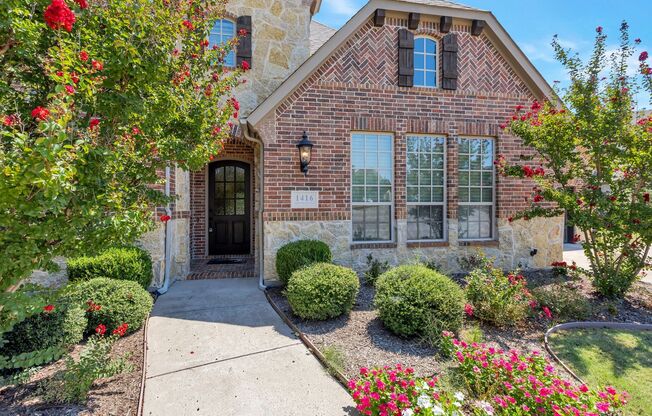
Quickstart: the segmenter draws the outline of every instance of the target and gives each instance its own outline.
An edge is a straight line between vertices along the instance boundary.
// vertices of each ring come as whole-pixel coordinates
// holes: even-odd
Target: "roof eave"
[[[313,16],[319,12],[321,6],[322,0],[313,0],[311,8],[311,13]]]
[[[360,29],[377,9],[384,9],[402,12],[413,12],[432,15],[447,16],[470,20],[485,20],[487,24],[486,33],[503,54],[516,60],[515,70],[521,75],[536,95],[540,98],[546,97],[552,100],[555,96],[553,90],[491,12],[479,10],[459,9],[447,7],[408,3],[397,0],[371,0],[361,9],[318,50],[310,57],[249,115],[248,122],[255,127],[286,98],[290,95],[351,36]]]

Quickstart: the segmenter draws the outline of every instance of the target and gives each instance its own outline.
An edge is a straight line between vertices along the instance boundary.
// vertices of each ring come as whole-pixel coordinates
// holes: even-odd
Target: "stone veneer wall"
[[[351,245],[351,222],[346,220],[338,221],[265,221],[265,246],[264,263],[266,280],[276,280],[275,261],[277,250],[286,243],[302,239],[316,239],[326,242],[332,250],[334,262],[352,268],[361,273],[366,269],[367,256],[371,254],[377,259],[395,265],[413,262],[434,260],[446,272],[453,273],[462,272],[459,263],[461,257],[482,252],[487,256],[495,259],[495,265],[507,270],[517,268],[544,268],[563,257],[563,218],[539,218],[527,221],[515,221],[511,223],[500,219],[498,225],[499,241],[489,245],[467,246],[461,245],[457,236],[457,220],[451,218],[448,222],[449,241],[445,243],[425,244],[421,247],[407,241],[407,225],[405,220],[398,220],[395,227],[397,242],[384,245],[380,248],[361,248],[366,245]],[[530,253],[532,249],[537,249],[538,253],[532,257]]]
[[[232,0],[227,3],[227,17],[234,20],[239,16],[252,16],[252,40],[253,44],[252,69],[246,75],[247,83],[237,88],[236,95],[241,104],[241,114],[246,117],[252,110],[266,98],[293,72],[310,56],[310,26],[311,16],[310,7],[313,0]]]

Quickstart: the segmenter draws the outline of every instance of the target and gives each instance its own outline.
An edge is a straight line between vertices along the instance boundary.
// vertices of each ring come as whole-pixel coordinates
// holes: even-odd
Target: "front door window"
[[[249,254],[250,250],[250,171],[249,166],[243,162],[217,162],[209,166],[209,255],[236,254]]]

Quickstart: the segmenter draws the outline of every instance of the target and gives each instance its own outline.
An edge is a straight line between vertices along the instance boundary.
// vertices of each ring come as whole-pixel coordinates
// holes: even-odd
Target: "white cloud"
[[[524,53],[533,61],[552,63],[556,62],[553,49],[551,44],[552,42],[553,36],[540,39],[534,42],[525,42],[520,45]],[[580,46],[577,42],[567,39],[558,38],[557,40],[562,47],[566,49],[571,49],[576,52]]]
[[[359,10],[351,0],[324,0],[324,3],[322,5],[322,10],[326,10],[334,14],[341,15],[352,16]]]

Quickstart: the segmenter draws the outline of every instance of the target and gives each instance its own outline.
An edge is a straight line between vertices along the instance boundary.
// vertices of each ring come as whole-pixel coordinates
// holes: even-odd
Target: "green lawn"
[[[652,415],[652,331],[642,331],[638,332],[602,329],[578,330],[559,331],[551,336],[551,345],[556,354],[580,377],[593,387],[612,385],[618,389],[627,391],[630,395],[630,402],[625,408],[625,415]]]

